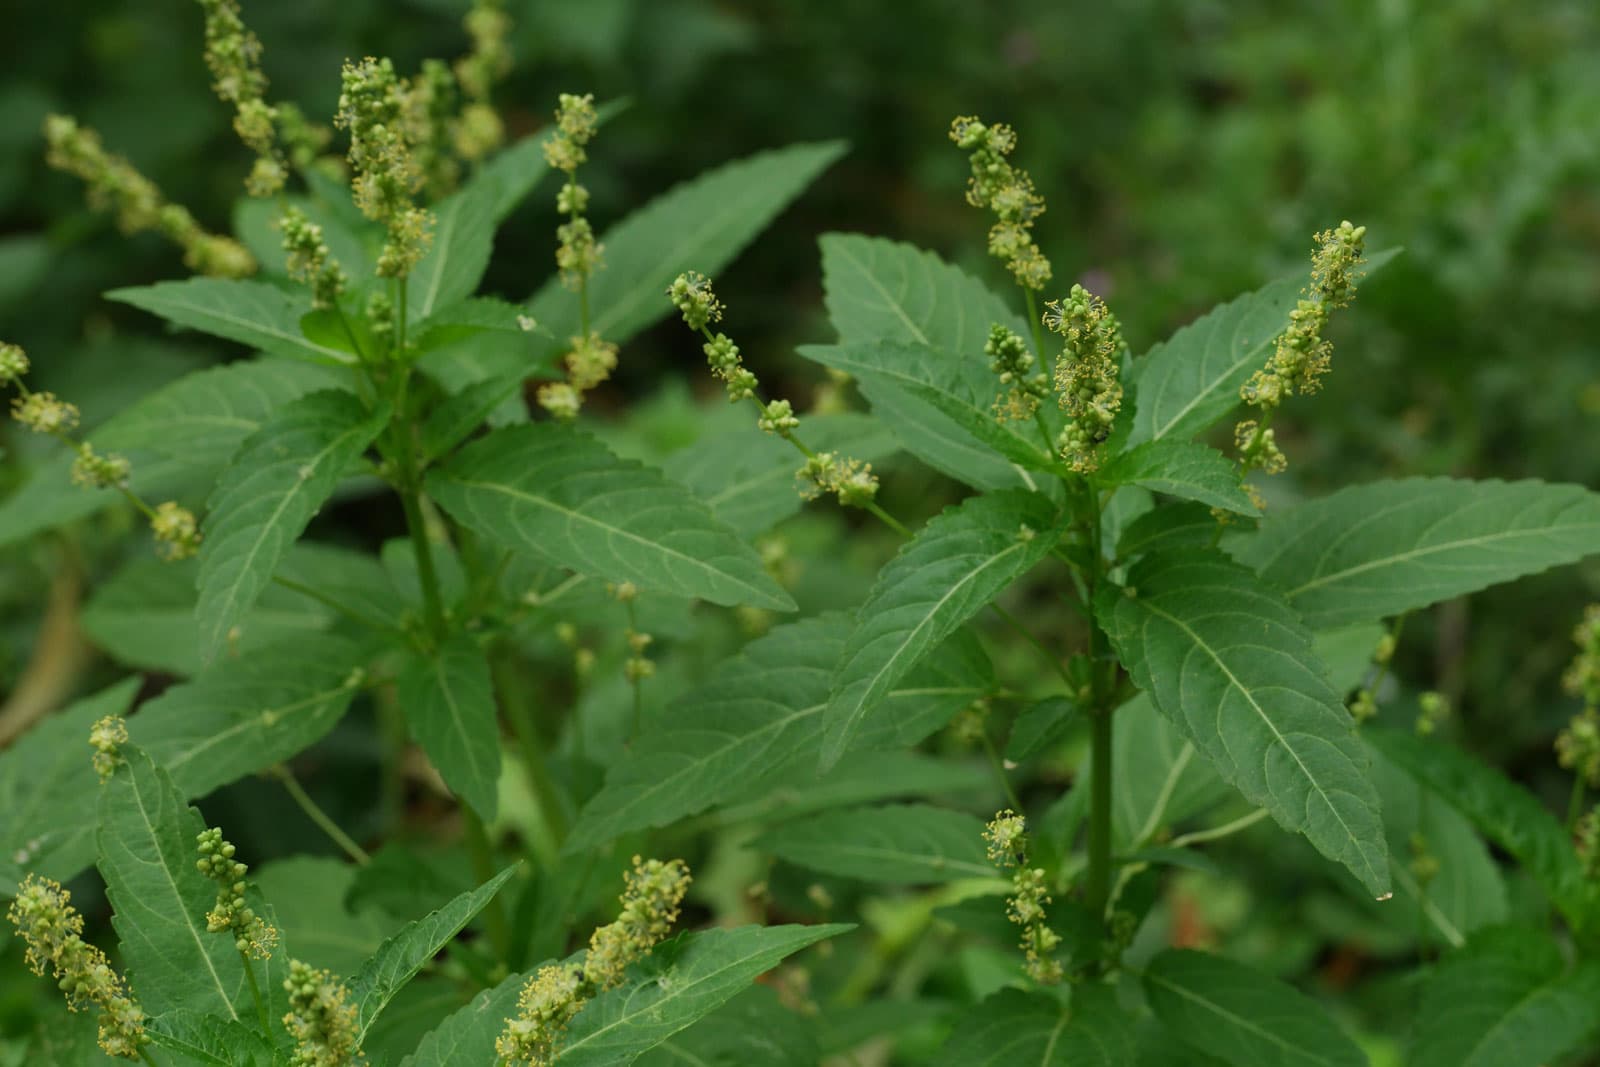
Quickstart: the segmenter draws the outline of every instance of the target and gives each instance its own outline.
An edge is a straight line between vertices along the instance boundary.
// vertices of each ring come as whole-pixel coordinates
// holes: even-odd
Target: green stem
[[[240,949],[239,954],[257,1012],[263,1035],[270,1037],[271,1033],[271,1024],[265,1002],[261,994],[250,957],[246,952]]]
[[[482,819],[470,805],[462,800],[461,807],[468,848],[477,881],[481,884],[489,881],[496,874],[491,845]],[[500,960],[508,959],[510,952],[510,926],[501,898],[497,895],[486,908],[484,914],[490,940]]]
[[[1043,368],[1045,356],[1044,336],[1042,329],[1042,319],[1037,310],[1036,300],[1032,289],[1022,286],[1024,292],[1032,338],[1036,357]]]
[[[1578,822],[1581,817],[1586,795],[1586,781],[1580,772],[1575,778],[1570,796],[1566,824],[1569,835],[1575,832]]]
[[[548,863],[553,860],[565,838],[568,828],[560,794],[550,773],[533,714],[533,706],[514,662],[503,653],[491,657],[491,669],[503,712],[518,743],[519,752],[551,844],[549,855],[540,857]]]
[[[370,862],[370,855],[335,823],[332,819],[306,792],[286,765],[278,764],[272,771],[295,802],[316,825],[358,865],[365,866]]]
[[[1250,813],[1220,826],[1175,837],[1168,845],[1173,848],[1180,848],[1221,839],[1248,828],[1267,817],[1269,813],[1266,809],[1258,809]]]
[[[140,1047],[138,1051],[139,1058],[150,1067],[159,1067],[158,1061],[156,1061],[145,1047]]]
[[[1088,862],[1085,897],[1088,909],[1097,922],[1103,922],[1110,889],[1111,861],[1111,795],[1112,717],[1109,709],[1096,708],[1091,715],[1091,786],[1088,838]]]
[[[401,474],[406,483],[401,489],[400,495],[410,538],[416,557],[428,631],[436,641],[443,637],[446,629],[438,578],[433,559],[431,546],[420,505],[420,494],[413,481],[414,475],[407,450],[406,470]]]

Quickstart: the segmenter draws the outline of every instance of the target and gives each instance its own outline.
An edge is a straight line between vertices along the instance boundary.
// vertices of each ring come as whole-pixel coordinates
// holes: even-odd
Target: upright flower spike
[[[1058,449],[1075,472],[1093,472],[1099,465],[1098,447],[1110,434],[1124,394],[1120,381],[1121,358],[1125,347],[1118,321],[1101,299],[1075,283],[1066,298],[1048,303],[1042,322],[1053,332],[1063,337],[1064,345],[1055,366],[1055,385],[1059,403],[1071,420],[1058,439]]]
[[[207,930],[212,933],[231,932],[234,936],[236,948],[246,959],[268,959],[278,939],[278,931],[256,914],[246,901],[248,866],[235,859],[235,847],[223,839],[220,828],[208,828],[197,836],[197,870],[219,885],[216,905],[207,915]]]
[[[1331,364],[1332,344],[1322,336],[1332,310],[1346,307],[1353,301],[1362,261],[1366,228],[1354,226],[1347,219],[1334,229],[1316,234],[1310,283],[1289,314],[1289,322],[1275,340],[1273,353],[1264,367],[1240,388],[1241,399],[1262,412],[1260,419],[1243,420],[1235,427],[1235,440],[1244,469],[1274,474],[1286,469],[1287,462],[1268,424],[1275,410],[1287,396],[1315,394]]]
[[[98,1008],[98,1040],[100,1048],[110,1056],[137,1060],[149,1039],[145,1027],[145,1014],[127,992],[122,980],[101,951],[82,940],[83,919],[70,904],[70,894],[59,883],[30,874],[25,878],[6,915],[27,947],[25,961],[34,974],[43,976],[47,968],[57,980],[71,1011]]]
[[[296,1044],[289,1062],[294,1067],[341,1067],[364,1062],[358,1049],[359,1021],[357,1006],[349,1001],[348,989],[329,971],[315,968],[299,960],[289,960],[289,977],[282,983],[289,996],[290,1009],[282,1021]]]
[[[999,421],[1031,419],[1038,408],[1039,401],[1049,393],[1049,375],[1035,368],[1037,361],[1026,340],[1002,324],[992,324],[984,350],[990,361],[990,367],[1007,391],[993,404]]]
[[[965,199],[973,206],[992,210],[997,220],[989,232],[988,247],[990,254],[1003,260],[1019,284],[1031,291],[1042,290],[1053,274],[1051,266],[1031,237],[1034,221],[1046,210],[1043,198],[1037,193],[1027,172],[1013,167],[1006,158],[1016,146],[1016,132],[1004,124],[985,125],[977,117],[967,116],[953,119],[949,137],[960,148],[970,153],[971,177]]]
[[[283,248],[287,255],[287,269],[292,278],[307,283],[311,288],[314,308],[321,309],[333,308],[348,282],[347,276],[325,243],[321,226],[310,221],[298,207],[287,207],[279,221]]]
[[[555,1060],[565,1028],[591,998],[620,984],[627,966],[645,955],[670,932],[692,877],[683,861],[642,860],[635,855],[631,872],[626,872],[619,919],[594,931],[586,955],[581,964],[554,964],[543,967],[526,983],[518,999],[518,1014],[508,1020],[496,1042],[497,1055],[508,1064],[544,1067]]]
[[[454,136],[460,97],[455,77],[446,63],[438,59],[425,59],[417,76],[413,78],[405,95],[407,138],[414,147],[424,190],[431,199],[437,200],[454,190],[460,178],[461,166],[455,155]]]
[[[473,43],[472,51],[455,63],[455,77],[468,101],[454,127],[454,144],[456,152],[464,159],[475,162],[484,158],[500,146],[504,139],[504,126],[491,103],[492,88],[511,70],[512,59],[509,43],[511,19],[504,9],[503,0],[476,0],[462,22]]]
[[[278,110],[263,99],[268,82],[260,68],[261,44],[257,36],[244,25],[238,0],[198,0],[205,17],[205,59],[213,78],[213,88],[219,98],[235,107],[234,128],[241,140],[259,156],[246,182],[247,192],[256,197],[272,196],[281,190],[288,177],[286,162],[277,144]]]
[[[1013,870],[1012,890],[1007,903],[1007,917],[1023,930],[1020,946],[1026,957],[1025,971],[1033,980],[1042,984],[1053,984],[1062,981],[1064,971],[1054,953],[1060,942],[1059,936],[1049,927],[1045,908],[1050,902],[1043,869],[1028,867],[1026,825],[1024,817],[1007,808],[1000,812],[986,827],[984,833],[988,858],[1003,870]]]
[[[367,217],[383,224],[388,236],[376,267],[380,277],[406,277],[422,257],[430,239],[432,216],[411,200],[421,183],[421,176],[405,137],[405,97],[391,60],[367,58],[358,63],[345,63],[342,73],[342,87],[336,125],[349,131],[351,142],[348,158],[353,170],[353,190],[356,204]]]
[[[43,126],[47,144],[46,162],[52,167],[74,175],[86,183],[90,207],[113,214],[122,233],[157,232],[184,250],[184,265],[198,273],[223,277],[243,277],[254,273],[257,264],[246,249],[230,238],[206,232],[185,208],[165,201],[158,188],[123,157],[105,152],[98,134],[66,116],[50,115]]]

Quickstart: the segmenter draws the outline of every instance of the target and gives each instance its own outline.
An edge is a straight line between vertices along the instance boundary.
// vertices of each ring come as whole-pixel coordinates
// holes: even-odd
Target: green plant
[[[346,63],[337,117],[347,156],[290,104],[268,102],[256,42],[232,0],[202,0],[213,85],[256,158],[237,239],[209,234],[72,119],[50,120],[51,155],[129,228],[162,232],[207,276],[112,292],[113,299],[262,353],[180,378],[82,435],[72,403],[29,385],[29,356],[0,347],[17,423],[65,443],[3,506],[13,524],[76,548],[86,519],[122,506],[145,518],[167,564],[125,563],[96,598],[95,639],[125,667],[179,679],[143,702],[137,672],[34,725],[0,759],[0,883],[30,968],[61,981],[70,1008],[94,1008],[103,1052],[163,1064],[784,1062],[1031,1063],[1364,1063],[1397,1031],[1364,1009],[1365,1052],[1323,1003],[1230,955],[1163,946],[1173,881],[1219,869],[1209,854],[1266,834],[1300,878],[1391,939],[1391,966],[1419,989],[1408,1063],[1539,1063],[1591,1053],[1600,967],[1596,848],[1595,631],[1585,622],[1568,682],[1585,704],[1558,747],[1577,780],[1564,827],[1527,793],[1438,740],[1445,703],[1426,693],[1410,730],[1388,674],[1407,614],[1595,551],[1600,496],[1575,486],[1417,478],[1357,485],[1309,502],[1268,508],[1251,478],[1287,467],[1273,421],[1332,368],[1331,317],[1393,253],[1365,254],[1366,229],[1346,222],[1315,235],[1310,271],[1237,298],[1135,358],[1108,303],[1080,284],[1058,285],[1037,240],[1046,208],[1007,126],[957,118],[950,137],[971,158],[970,204],[994,212],[988,244],[1022,291],[1012,302],[928,252],[881,238],[829,233],[820,243],[832,343],[800,350],[834,375],[814,408],[766,392],[709,280],[842,152],[836,143],[781,148],[703,175],[597,234],[580,174],[614,110],[563,94],[549,130],[505,147],[490,97],[506,66],[507,12],[484,0],[467,17],[474,53],[403,78],[388,59]],[[677,309],[740,419],[650,464],[649,406],[624,423],[592,416],[630,337]],[[249,867],[189,803],[259,774],[346,857],[301,856]],[[559,172],[556,275],[522,304],[477,294],[500,222],[552,171]],[[339,742],[377,752],[372,787],[337,818],[300,781]],[[94,863],[105,886],[125,979],[90,939],[63,886]],[[899,452],[964,486],[958,504],[914,519],[893,492]],[[321,517],[344,502],[395,510],[405,535],[367,549]],[[767,533],[824,495],[853,512],[808,549]],[[91,1062],[74,1026],[45,1027],[0,1053]],[[870,522],[903,542],[860,598],[849,554],[878,546]],[[1512,904],[1483,838],[1505,850],[1548,903]],[[1199,440],[1243,404],[1259,409],[1231,429],[1235,459]]]

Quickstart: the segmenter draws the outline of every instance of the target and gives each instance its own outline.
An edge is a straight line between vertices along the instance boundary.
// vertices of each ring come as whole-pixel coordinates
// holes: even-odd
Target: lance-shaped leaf
[[[788,822],[752,841],[751,847],[808,869],[847,878],[886,884],[924,884],[993,876],[996,870],[986,857],[982,840],[983,822],[968,814],[924,804],[834,810],[820,815]]]
[[[1414,737],[1412,733],[1374,727],[1363,730],[1363,738],[1387,758],[1466,817],[1486,837],[1514,857],[1574,926],[1584,927],[1589,909],[1587,883],[1569,834],[1532,794],[1518,787],[1495,770],[1452,747]]]
[[[473,295],[489,263],[497,220],[495,212],[500,199],[497,182],[490,180],[479,180],[445,198],[433,207],[434,225],[427,251],[405,280],[408,298],[407,314],[414,320],[426,319],[436,310]]]
[[[198,618],[201,624],[201,646],[208,660],[224,646],[229,634],[271,580],[273,570],[337,486],[344,474],[388,422],[386,407],[369,413],[353,394],[331,389],[306,395],[280,408],[240,447],[211,497],[200,555]]]
[[[468,445],[451,462],[429,475],[428,492],[459,522],[503,546],[533,554],[586,575],[727,605],[745,604],[792,611],[795,603],[766,573],[756,553],[714,517],[702,502],[655,470],[614,455],[591,436],[562,425],[545,423],[502,429]]]
[[[1411,1046],[1406,1062],[1413,1067],[1532,1067],[1561,1061],[1600,1029],[1600,962],[1586,960],[1568,970],[1556,945],[1540,930],[1499,926],[1479,932],[1462,950],[1449,954],[1429,974],[1415,1018]]]
[[[1121,1011],[1110,988],[1086,982],[1073,988],[1070,1009],[1054,996],[1006,988],[990,996],[969,1011],[958,1021],[955,1033],[933,1061],[934,1067],[1120,1067],[1135,1062],[1131,1021]]]
[[[95,850],[93,838],[97,782],[86,755],[85,742],[93,723],[106,716],[125,716],[142,681],[132,676],[79,701],[39,722],[0,753],[0,854],[25,869],[64,883],[93,861]]]
[[[756,984],[692,1026],[667,1039],[635,1061],[636,1067],[730,1067],[734,1065],[759,1064],[763,1067],[816,1067],[823,1059],[814,1031],[815,1020],[785,1006],[773,988]]]
[[[106,293],[107,298],[139,307],[180,325],[234,341],[269,354],[331,365],[351,365],[356,359],[350,353],[309,340],[301,331],[300,320],[310,309],[310,296],[304,291],[284,289],[267,282],[196,277],[180,281],[163,281],[150,286],[117,289]]]
[[[1158,710],[1180,727],[1201,754],[1252,803],[1266,808],[1284,828],[1303,833],[1321,853],[1348,867],[1376,897],[1389,892],[1389,869],[1377,794],[1367,776],[1367,761],[1339,695],[1316,656],[1309,633],[1280,596],[1245,569],[1215,554],[1148,555],[1130,571],[1124,588],[1108,585],[1096,599],[1096,616],[1137,685],[1150,694]]]
[[[826,716],[821,768],[829,768],[850,748],[883,698],[924,657],[1048,554],[1059,537],[1061,521],[1051,501],[1039,495],[1013,489],[974,497],[934,518],[887,564],[857,616],[857,624],[836,673]]]
[[[1317,1002],[1277,979],[1216,955],[1188,950],[1168,950],[1157,955],[1146,968],[1142,983],[1155,1016],[1191,1048],[1239,1067],[1367,1067],[1368,1058]]]
[[[1215,449],[1201,444],[1173,439],[1164,439],[1147,442],[1115,458],[1099,472],[1098,481],[1110,485],[1130,484],[1239,514],[1256,515],[1258,509],[1241,487],[1237,465]]]
[[[983,361],[918,342],[877,340],[828,346],[801,346],[800,354],[827,367],[850,374],[875,407],[883,400],[890,407],[906,398],[933,409],[960,430],[964,437],[983,445],[1011,463],[1035,470],[1052,470],[1060,465],[1034,420],[1001,420],[994,405],[1002,387]],[[913,444],[926,429],[908,430],[907,447],[916,450]],[[903,424],[897,418],[892,423],[898,432]]]
[[[978,398],[986,408],[1000,389],[982,354],[990,325],[999,323],[1027,337],[1028,325],[983,283],[928,252],[904,243],[853,234],[826,234],[820,240],[827,311],[843,345],[867,345],[879,341],[926,346],[958,357],[938,381],[944,391],[956,391],[960,402]],[[892,378],[880,374],[864,386],[875,411],[915,455],[936,468],[977,488],[1038,487],[1036,478],[998,455],[937,405],[900,387]],[[1045,405],[1045,415],[1059,420],[1051,405]]]
[[[663,464],[664,473],[694,491],[721,520],[747,540],[799,511],[804,503],[797,491],[796,474],[803,460],[790,442],[759,431],[753,423],[741,431],[710,435],[670,455]],[[876,420],[866,415],[848,413],[805,418],[801,432],[807,445],[817,451],[833,451],[872,463],[894,452],[898,446],[894,436]]]
[[[150,1021],[148,1029],[153,1045],[184,1057],[180,1062],[219,1067],[264,1067],[275,1062],[275,1050],[266,1037],[262,1036],[252,1014],[250,1025],[234,1018],[225,1018],[186,1009],[170,1011]]]
[[[395,994],[487,905],[517,868],[507,868],[479,887],[461,895],[423,918],[409,924],[385,942],[351,981],[351,1001],[358,1011],[358,1033],[363,1038]]]
[[[206,826],[165,772],[136,746],[127,745],[121,753],[126,763],[100,791],[98,824],[99,872],[104,877],[130,985],[141,1006],[153,1016],[181,1008],[237,1020],[251,1000],[241,960],[231,935],[208,933],[206,915],[216,904],[217,886],[197,869],[196,837]]]
[[[1577,560],[1600,551],[1600,495],[1576,485],[1420,478],[1380,482],[1348,488],[1311,502],[1268,514],[1256,536],[1241,540],[1236,556],[1284,591],[1309,625],[1319,628],[1394,615]]]
[[[853,929],[853,924],[821,924],[810,926],[740,927],[685,934],[656,947],[649,955],[629,968],[622,986],[601,995],[584,1007],[570,1025],[553,1063],[565,1067],[609,1067],[631,1060],[723,1005],[788,956],[812,944]]]
[[[493,688],[486,655],[470,635],[459,632],[430,654],[409,650],[396,681],[400,704],[412,733],[448,786],[482,818],[489,821],[495,817],[501,760],[500,740]]]
[[[1134,363],[1137,403],[1130,439],[1132,445],[1163,438],[1188,439],[1225,417],[1240,402],[1239,389],[1267,361],[1305,282],[1304,274],[1278,280],[1218,307],[1177,332]],[[1370,255],[1362,271],[1370,276],[1399,254],[1396,248]]]
[[[853,627],[848,618],[834,613],[778,627],[717,667],[704,683],[680,699],[643,731],[609,772],[605,787],[587,803],[568,839],[569,850],[588,848],[630,830],[663,825],[725,803],[746,800],[756,791],[767,797],[785,785],[813,783],[821,738],[820,721],[827,703],[833,670]],[[862,747],[902,747],[918,742],[947,723],[954,714],[988,690],[993,672],[976,643],[961,635],[891,692],[861,740]]]

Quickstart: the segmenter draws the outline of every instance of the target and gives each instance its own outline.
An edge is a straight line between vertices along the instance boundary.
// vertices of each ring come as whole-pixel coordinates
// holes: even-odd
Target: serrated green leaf
[[[387,407],[369,413],[353,394],[326,389],[308,394],[279,408],[239,448],[210,498],[199,559],[197,616],[203,654],[209,660],[226,644],[230,633],[270,581],[274,569],[331,494],[346,471],[388,423]]]
[[[842,615],[825,615],[777,628],[713,670],[704,684],[676,701],[663,717],[648,725],[608,774],[606,786],[586,805],[568,839],[568,850],[587,848],[630,830],[663,825],[732,800],[744,800],[753,790],[772,791],[794,782],[813,783],[820,742],[819,722],[826,706],[832,673],[853,625]],[[939,655],[895,690],[883,705],[893,713],[880,716],[861,740],[882,747],[914,745],[987,690],[992,673],[971,665],[971,655]]]
[[[983,362],[919,342],[877,340],[826,346],[801,346],[799,354],[820,364],[852,375],[865,396],[877,407],[882,399],[893,409],[896,401],[906,397],[937,412],[961,431],[962,439],[980,444],[1015,465],[1044,472],[1061,466],[1033,420],[1001,420],[994,405],[1001,386]],[[916,452],[915,443],[927,430],[906,428],[906,447]],[[890,423],[898,431],[902,430],[900,421]],[[948,443],[938,453],[945,456]]]
[[[552,1062],[563,1067],[611,1067],[631,1060],[720,1007],[785,958],[810,945],[853,929],[853,924],[823,924],[811,926],[742,927],[685,934],[656,947],[651,954],[630,967],[622,986],[603,994],[585,1006],[569,1026],[565,1039]]]
[[[500,200],[498,182],[480,176],[474,182],[433,205],[434,224],[427,250],[406,278],[408,314],[413,320],[425,320],[436,311],[472,295],[488,266],[497,222],[496,210]]]
[[[468,437],[508,403],[521,406],[524,383],[521,374],[506,378],[492,378],[472,383],[443,399],[429,416],[421,431],[421,443],[424,456],[430,459],[443,456]]]
[[[1459,948],[1472,931],[1507,919],[1507,892],[1500,870],[1472,826],[1453,806],[1376,751],[1372,764],[1373,780],[1379,791],[1390,854],[1395,900],[1373,904],[1373,911],[1390,923],[1396,931],[1416,937],[1419,917],[1427,924],[1426,938]],[[1425,843],[1427,854],[1437,860],[1437,872],[1424,884],[1420,884],[1412,867],[1412,845],[1417,839]]]
[[[952,794],[986,796],[993,788],[993,775],[974,763],[940,759],[912,751],[866,750],[846,757],[829,773],[806,780],[792,775],[771,784],[756,781],[742,796],[733,797],[721,813],[721,820],[732,824],[749,819],[772,823],[845,806],[912,797],[935,797],[947,801]],[[976,640],[951,642],[939,654],[959,657],[976,649]],[[946,677],[953,679],[965,674],[975,675],[987,669],[971,666],[950,671],[947,664],[940,663]]]
[[[795,475],[804,461],[790,442],[759,431],[752,422],[745,430],[708,436],[671,454],[663,463],[663,472],[691,490],[744,540],[759,535],[803,507]],[[846,413],[805,418],[801,434],[814,451],[832,451],[871,463],[893,453],[898,447],[895,437],[869,416]]]
[[[839,142],[796,145],[762,153],[714,169],[676,187],[636,211],[601,235],[605,264],[588,282],[592,329],[611,342],[620,343],[674,311],[663,293],[679,273],[691,269],[714,277],[827,167],[843,154],[845,146]],[[557,339],[549,348],[559,350],[579,331],[578,303],[553,276],[531,301],[530,312]]]
[[[481,991],[467,1004],[449,1015],[422,1038],[415,1051],[402,1061],[401,1067],[494,1067],[498,1061],[494,1043],[503,1031],[506,1020],[515,1016],[521,991],[534,972],[511,975],[489,989]]]
[[[1256,515],[1258,509],[1241,487],[1239,470],[1236,464],[1216,450],[1201,444],[1168,438],[1146,442],[1113,459],[1099,472],[1098,481],[1108,485],[1132,484],[1172,496],[1243,515]]]
[[[1132,1022],[1121,1012],[1110,989],[1089,983],[1073,987],[1071,1010],[1054,996],[1005,988],[972,1008],[957,1022],[955,1035],[945,1044],[933,1062],[934,1067],[1123,1067],[1133,1061]]]
[[[634,1061],[635,1067],[746,1067],[755,1063],[765,1067],[816,1067],[822,1060],[811,1020],[784,1006],[773,988],[757,985],[739,994],[717,1010],[653,1048]]]
[[[881,700],[915,664],[993,600],[1002,591],[1047,556],[1060,536],[1060,518],[1049,499],[1017,489],[976,496],[934,518],[885,566],[857,616],[857,624],[849,642],[849,653],[840,661],[824,721],[825,736],[819,765],[827,770],[849,749]]]
[[[236,1019],[225,1019],[191,1010],[173,1010],[151,1020],[148,1031],[154,1045],[182,1057],[188,1062],[221,1067],[273,1067],[277,1062],[275,1049],[254,1025],[248,1025]]]
[[[310,308],[309,291],[284,290],[267,282],[197,277],[179,281],[163,281],[150,286],[116,289],[105,294],[106,298],[144,309],[176,324],[221,337],[276,356],[338,366],[351,365],[357,360],[349,353],[309,341],[300,330],[300,319]]]
[[[1212,547],[1218,522],[1208,506],[1190,501],[1184,501],[1159,506],[1131,521],[1121,533],[1117,541],[1116,555],[1119,560],[1130,561],[1138,556],[1161,550]]]
[[[1212,807],[1231,794],[1229,788],[1206,759],[1200,758],[1180,727],[1158,712],[1148,693],[1142,693],[1116,710],[1112,760],[1113,842],[1121,849],[1135,848],[1153,841],[1163,827],[1173,826]]]
[[[837,810],[787,823],[756,838],[749,846],[799,866],[841,877],[886,884],[924,884],[994,876],[995,869],[985,856],[982,822],[969,814],[926,805],[911,804]]]
[[[1137,404],[1129,442],[1134,445],[1161,438],[1188,439],[1226,416],[1240,402],[1239,389],[1266,362],[1306,279],[1303,274],[1278,280],[1220,306],[1180,330],[1134,363]],[[1398,255],[1398,248],[1370,255],[1363,271],[1369,276]]]
[[[1142,977],[1146,995],[1157,1018],[1190,1047],[1239,1067],[1367,1067],[1368,1059],[1320,1005],[1286,983],[1222,957],[1189,950],[1166,950],[1151,960]]]
[[[1412,733],[1370,726],[1361,732],[1367,743],[1466,817],[1483,835],[1514,857],[1574,926],[1583,927],[1588,920],[1588,890],[1581,865],[1565,829],[1532,794],[1510,782],[1497,771],[1450,746],[1419,738]]]
[[[139,558],[97,588],[79,618],[85,635],[113,659],[131,666],[185,677],[202,670],[195,590],[196,566],[192,561],[172,562]],[[255,607],[246,614],[229,641],[229,652],[241,658],[300,633],[325,629],[334,619],[333,611],[317,601],[281,588],[268,587]]]
[[[1252,803],[1266,808],[1283,827],[1304,834],[1321,853],[1348,867],[1375,897],[1389,892],[1389,868],[1376,793],[1368,778],[1366,754],[1356,739],[1349,716],[1315,656],[1310,635],[1280,596],[1245,569],[1215,554],[1149,555],[1129,571],[1125,589],[1108,585],[1096,599],[1095,614],[1134,680],[1224,777]]]
[[[395,994],[484,908],[517,869],[513,864],[473,891],[461,895],[437,910],[403,928],[385,942],[351,981],[351,1002],[358,1011],[358,1034],[363,1038]]]
[[[1270,513],[1255,536],[1242,540],[1235,555],[1285,592],[1309,625],[1319,628],[1395,615],[1600,553],[1600,495],[1576,485],[1418,478],[1353,486],[1312,502]]]
[[[1481,931],[1466,947],[1445,957],[1423,983],[1407,1063],[1412,1067],[1532,1067],[1561,1061],[1600,1029],[1600,963],[1589,959],[1568,970],[1557,947],[1541,930],[1501,926]]]
[[[105,716],[125,716],[137,693],[142,679],[132,676],[76,702],[36,724],[0,754],[0,855],[15,861],[18,867],[64,882],[94,861],[94,816],[98,783],[89,763],[87,741],[92,724]]]
[[[428,477],[428,492],[461,523],[505,547],[525,551],[590,576],[727,605],[746,604],[783,610],[795,608],[789,596],[766,574],[757,555],[690,493],[638,462],[619,459],[592,437],[566,426],[546,423],[498,430],[473,443]]]
[[[126,764],[100,790],[97,834],[99,871],[105,880],[130,986],[142,1007],[153,1016],[181,1008],[237,1020],[252,1002],[240,956],[231,936],[208,933],[206,915],[216,904],[217,886],[196,868],[196,837],[206,826],[165,772],[142,749],[129,744],[121,752]]]
[[[411,732],[451,790],[465,801],[483,820],[493,820],[497,812],[497,788],[501,764],[500,736],[493,686],[486,655],[470,635],[458,632],[432,653],[408,651],[397,678],[398,698]]]

